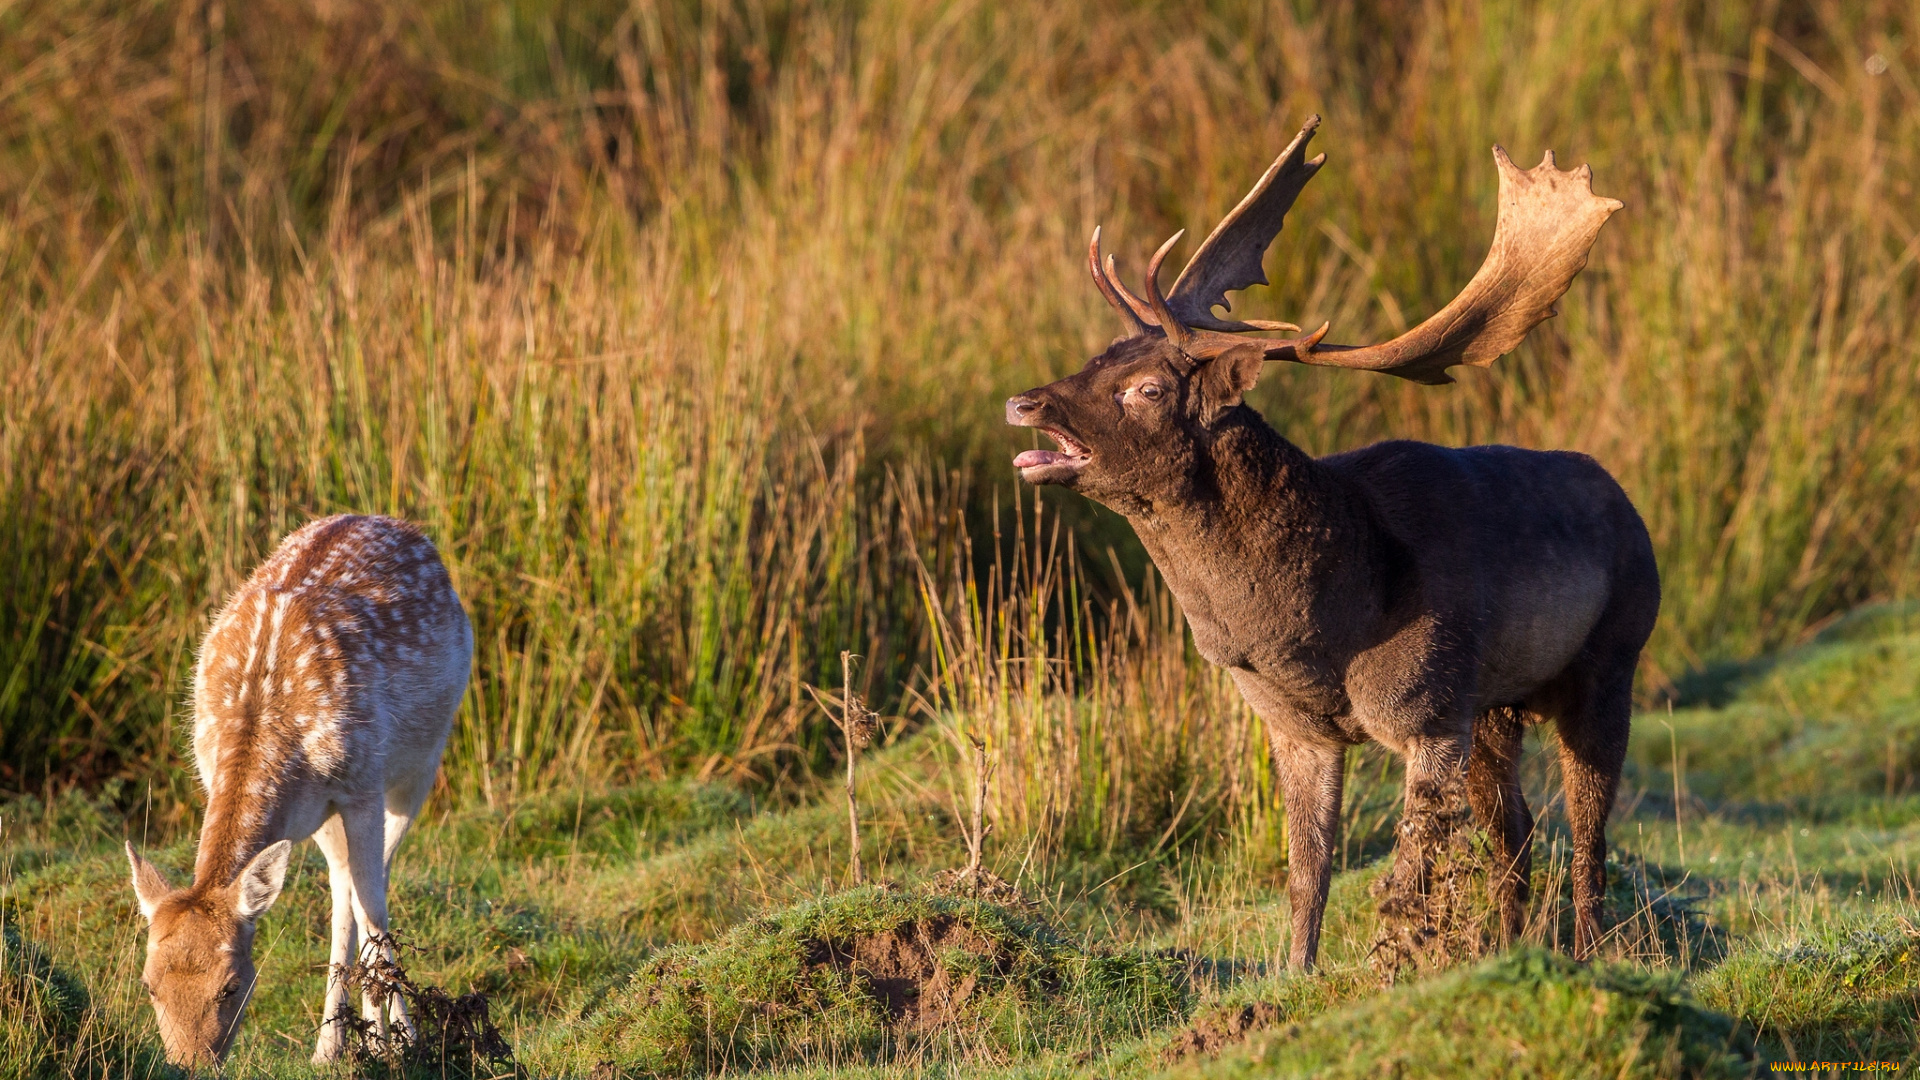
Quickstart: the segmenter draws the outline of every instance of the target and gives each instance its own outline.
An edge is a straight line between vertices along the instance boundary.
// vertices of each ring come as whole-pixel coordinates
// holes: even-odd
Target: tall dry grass
[[[1190,659],[1179,609],[1150,572],[1141,591],[1133,589],[1110,549],[1105,575],[1083,566],[1073,534],[1037,498],[993,515],[989,560],[983,568],[963,527],[945,565],[918,564],[929,629],[927,692],[914,702],[930,721],[948,729],[956,746],[980,742],[990,751],[986,783],[1001,829],[1028,841],[1030,855],[1045,861],[1061,851],[1146,853],[1150,857],[1222,838],[1270,837],[1280,823],[1262,730],[1222,672]],[[1112,597],[1102,601],[1089,584],[1106,576]],[[966,786],[981,782],[979,776],[956,768]]]
[[[1668,587],[1648,687],[1704,659],[1767,648],[1865,597],[1910,592],[1916,566],[1916,178],[1920,178],[1920,11],[1888,3],[1261,4],[697,3],[143,3],[17,0],[0,7],[0,507],[0,786],[19,788],[177,763],[179,693],[205,613],[280,533],[308,514],[356,508],[418,517],[445,548],[480,635],[476,683],[448,774],[459,798],[496,797],[588,773],[693,769],[774,778],[830,752],[799,683],[829,681],[839,648],[869,654],[874,690],[906,685],[940,708],[979,709],[1023,766],[1061,777],[1004,795],[1004,813],[1097,837],[1175,827],[1194,761],[1246,763],[1199,782],[1259,796],[1258,755],[1236,703],[1178,647],[1170,608],[1137,580],[1139,556],[1111,517],[1045,499],[1073,528],[1018,556],[1010,534],[964,554],[1008,489],[998,398],[1071,368],[1113,330],[1076,254],[1097,221],[1131,269],[1172,229],[1207,227],[1312,111],[1332,164],[1303,198],[1245,309],[1364,337],[1391,333],[1443,303],[1472,273],[1492,228],[1490,143],[1594,165],[1600,191],[1626,201],[1556,319],[1494,369],[1440,390],[1341,372],[1272,369],[1255,396],[1272,421],[1316,452],[1394,436],[1581,448],[1619,475],[1652,526]],[[1068,533],[1101,557],[1079,571],[1063,560]]]

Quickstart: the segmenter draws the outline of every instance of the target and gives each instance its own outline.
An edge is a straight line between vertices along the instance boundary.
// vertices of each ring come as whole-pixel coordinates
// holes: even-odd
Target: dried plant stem
[[[801,684],[842,731],[847,755],[845,788],[848,814],[850,847],[849,870],[851,884],[858,885],[864,882],[856,789],[858,750],[870,742],[879,729],[879,717],[853,692],[851,672],[853,653],[843,650],[840,654],[842,669],[842,688],[837,715],[830,698],[822,695],[816,687]]]
[[[861,707],[856,704],[851,685],[851,653],[843,650],[840,655],[843,672],[843,689],[840,722],[846,745],[846,797],[849,820],[850,862],[849,871],[852,885],[863,884],[863,873],[858,810],[855,789],[858,744],[855,713]]]
[[[969,849],[969,861],[965,871],[969,881],[977,881],[981,871],[985,835],[990,828],[984,821],[990,775],[985,742],[977,736],[969,735],[969,740],[975,751],[974,768],[975,786],[971,817],[971,827],[965,838]]]
[[[225,134],[222,80],[224,61],[225,16],[222,0],[207,0],[202,11],[205,32],[202,165],[203,169],[203,196],[205,207],[205,242],[208,255],[217,257],[220,247],[222,200],[220,168]]]
[[[1669,731],[1670,745],[1676,842],[1680,864],[1684,870],[1686,863],[1684,841],[1682,800],[1683,799],[1680,757],[1677,745],[1677,735],[1670,721],[1662,721]],[[1672,707],[1669,701],[1668,712],[1671,717]]]

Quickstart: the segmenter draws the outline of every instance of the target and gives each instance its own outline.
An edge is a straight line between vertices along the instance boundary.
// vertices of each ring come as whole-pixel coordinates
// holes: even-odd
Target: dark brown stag
[[[1615,479],[1586,455],[1491,446],[1456,448],[1397,440],[1315,460],[1284,439],[1241,399],[1269,360],[1354,368],[1440,385],[1454,364],[1488,365],[1552,314],[1617,201],[1593,195],[1589,170],[1517,169],[1498,147],[1499,211],[1490,253],[1460,296],[1410,332],[1379,346],[1325,344],[1326,326],[1304,336],[1256,338],[1253,331],[1298,331],[1298,326],[1217,317],[1229,291],[1266,283],[1261,260],[1294,200],[1325,159],[1304,157],[1315,116],[1199,249],[1167,295],[1156,277],[1178,234],[1152,257],[1141,300],[1100,259],[1098,229],[1089,250],[1091,276],[1130,329],[1076,374],[1008,400],[1007,422],[1051,435],[1059,451],[1029,450],[1014,460],[1025,481],[1068,487],[1127,516],[1183,610],[1200,653],[1229,673],[1267,730],[1287,813],[1292,968],[1313,966],[1328,891],[1347,746],[1376,739],[1405,759],[1407,819],[1436,816],[1461,789],[1489,836],[1496,867],[1491,884],[1507,939],[1521,931],[1528,894],[1532,824],[1518,781],[1523,726],[1551,718],[1557,726],[1574,858],[1575,956],[1589,955],[1598,936],[1608,818],[1627,746],[1632,676],[1659,609],[1659,579],[1646,527]],[[1396,885],[1424,893],[1429,863],[1403,840],[1394,871]]]

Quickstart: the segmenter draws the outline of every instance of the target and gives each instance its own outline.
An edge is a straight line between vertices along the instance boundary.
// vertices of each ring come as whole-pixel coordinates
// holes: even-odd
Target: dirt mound
[[[1162,1063],[1170,1064],[1197,1055],[1214,1056],[1228,1046],[1242,1041],[1252,1032],[1271,1027],[1280,1022],[1284,1014],[1278,1005],[1268,1002],[1257,1002],[1243,1006],[1219,1009],[1202,1014],[1191,1025],[1179,1032],[1161,1055]]]
[[[807,941],[808,967],[832,966],[860,978],[880,1002],[893,1026],[914,1031],[931,1031],[955,1022],[984,977],[1003,978],[1012,970],[1014,959],[1010,949],[950,915],[937,915],[873,933],[855,935],[849,938]]]
[[[1064,936],[1025,912],[973,897],[868,885],[795,905],[743,923],[714,941],[665,949],[583,1016],[576,1051],[589,1061],[606,1063],[605,1075],[624,1077],[698,1076],[833,1061],[1002,1062],[1057,1046],[1103,1046],[1112,1038],[1170,1023],[1180,1015],[1185,997],[1178,963],[1141,952],[1096,949]]]

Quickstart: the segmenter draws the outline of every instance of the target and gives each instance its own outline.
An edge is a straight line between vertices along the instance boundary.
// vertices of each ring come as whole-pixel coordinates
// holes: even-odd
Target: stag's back
[[[470,626],[434,546],[415,526],[385,517],[342,515],[314,521],[290,535],[225,604],[203,641],[195,679],[194,752],[211,808],[226,795],[257,805],[272,803],[274,791],[290,783],[318,784],[344,792],[378,790],[387,774],[410,765],[435,763],[467,680],[472,646]]]
[[[1583,454],[1493,446],[1453,448],[1393,440],[1321,460],[1364,492],[1380,523],[1408,555],[1424,608],[1456,616],[1449,625],[1472,629],[1479,641],[1478,708],[1510,704],[1561,672],[1582,648],[1622,654],[1629,666],[1650,632],[1659,607],[1659,576],[1647,530],[1623,489],[1597,462]]]

